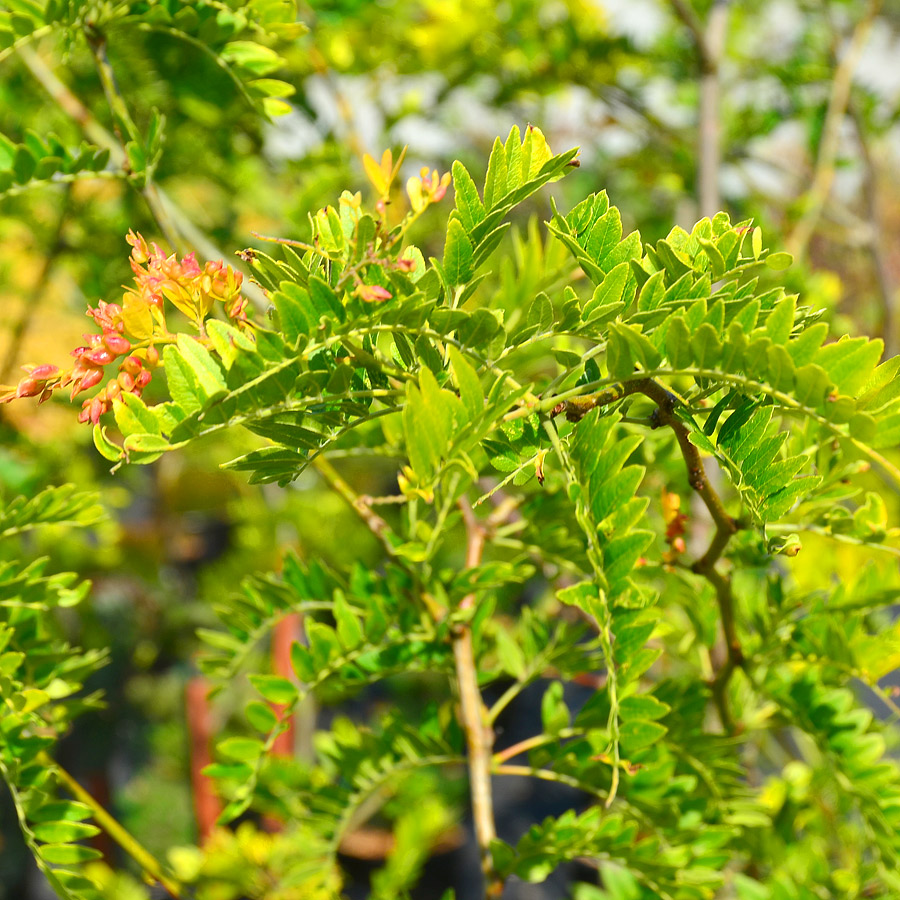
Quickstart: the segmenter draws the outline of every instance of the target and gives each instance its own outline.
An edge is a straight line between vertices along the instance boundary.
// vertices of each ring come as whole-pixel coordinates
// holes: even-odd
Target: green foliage
[[[768,280],[787,260],[762,248],[758,229],[720,214],[650,245],[623,233],[619,211],[598,193],[550,221],[550,232],[574,257],[572,264],[528,236],[558,280],[522,309],[508,300],[516,275],[497,283],[489,269],[512,207],[567,169],[573,154],[551,155],[539,131],[495,143],[482,192],[460,163],[442,260],[428,260],[406,241],[406,223],[391,228],[348,196],[312,220],[312,243],[246,255],[273,302],[271,321],[246,331],[210,319],[205,339],[180,335],[163,354],[171,399],[153,406],[134,396],[115,404],[121,446],[96,429],[100,451],[116,461],[147,462],[212,433],[241,425],[265,442],[228,465],[259,481],[290,482],[310,466],[351,503],[385,548],[385,570],[340,572],[289,557],[281,577],[254,577],[218,608],[225,630],[204,629],[206,671],[226,686],[252,663],[254,649],[288,612],[304,614],[304,640],[291,648],[291,672],[250,671],[246,719],[259,736],[235,733],[222,740],[209,771],[228,800],[223,822],[254,808],[300,824],[316,836],[296,861],[311,891],[340,877],[335,854],[360,808],[369,816],[416,771],[460,767],[465,734],[470,767],[479,748],[452,698],[441,695],[410,722],[394,714],[372,728],[340,720],[318,735],[314,761],[293,764],[269,755],[291,719],[312,696],[331,704],[398,674],[429,673],[466,689],[466,665],[474,666],[478,687],[507,684],[488,723],[538,677],[552,678],[541,703],[542,732],[522,747],[528,765],[509,764],[503,751],[487,760],[494,775],[525,775],[578,787],[600,805],[547,820],[511,844],[491,839],[488,878],[541,881],[561,863],[583,857],[613,861],[602,877],[608,894],[701,900],[731,881],[744,893],[807,882],[786,863],[792,840],[771,848],[776,809],[747,779],[743,747],[768,748],[785,727],[809,736],[819,765],[872,844],[852,876],[861,889],[895,889],[897,769],[884,761],[885,739],[842,684],[866,663],[896,652],[894,638],[876,636],[866,618],[895,594],[842,586],[841,599],[772,600],[791,588],[775,553],[797,551],[804,530],[867,546],[884,546],[891,536],[877,495],[849,487],[869,460],[894,480],[899,473],[880,450],[894,444],[896,362],[880,363],[881,342],[850,338],[829,342],[819,314]],[[446,799],[420,818],[394,812],[397,849],[373,883],[374,897],[406,888],[451,815]],[[379,516],[324,457],[400,457],[400,515]],[[669,492],[698,495],[710,515],[711,541],[691,565],[673,542],[685,525],[668,513],[662,530],[646,481]],[[532,561],[543,562],[550,589],[535,608],[511,609],[517,585],[533,577]],[[574,716],[563,698],[563,681],[604,671],[603,684]],[[488,518],[474,515],[465,496],[487,477],[494,482],[475,502],[503,499]],[[462,523],[471,548],[467,567],[446,564]],[[734,879],[757,844],[772,855],[753,856],[756,878]],[[653,675],[660,656],[678,660],[678,678]],[[720,498],[709,477],[713,460],[725,478]],[[471,556],[474,534],[483,532],[489,550]],[[474,642],[471,663],[460,657],[463,634]],[[725,660],[714,662],[720,617]],[[582,620],[548,623],[567,608]],[[798,653],[819,669],[796,666]],[[525,521],[504,518],[517,507]]]
[[[24,143],[18,144],[0,134],[0,194],[13,193],[27,186],[33,186],[47,181],[73,180],[80,175],[95,177],[106,169],[110,155],[109,149],[100,149],[83,142],[77,149],[66,148],[56,135],[49,135],[44,139],[33,133],[29,133]]]
[[[74,573],[47,574],[47,558],[26,565],[15,561],[0,562],[0,693],[4,705],[0,717],[0,772],[11,795],[23,835],[39,867],[60,897],[76,900],[98,896],[92,882],[82,874],[81,865],[101,856],[98,851],[79,842],[99,833],[100,829],[89,821],[94,811],[84,803],[59,796],[60,781],[50,756],[59,738],[67,732],[74,717],[101,704],[97,694],[80,694],[85,679],[104,663],[106,654],[98,651],[81,652],[66,642],[53,613],[76,606],[84,599],[90,585],[77,582]],[[0,518],[4,551],[13,536],[42,526],[64,524],[90,525],[98,520],[100,510],[93,496],[75,494],[70,487],[49,488],[30,500],[20,497],[9,503]]]
[[[342,567],[291,553],[278,574],[251,574],[213,605],[221,625],[201,628],[203,672],[244,711],[227,722],[206,772],[225,804],[218,824],[261,815],[287,824],[282,834],[268,837],[246,823],[217,833],[203,851],[173,853],[173,867],[199,898],[254,896],[338,897],[345,881],[338,853],[372,819],[390,829],[394,842],[370,884],[373,898],[404,896],[461,815],[460,798],[469,786],[488,896],[512,876],[537,883],[575,859],[596,862],[603,886],[577,896],[703,900],[719,894],[755,898],[890,896],[899,889],[900,771],[887,754],[895,729],[878,724],[850,690],[853,678],[877,688],[896,663],[900,641],[884,614],[897,596],[897,575],[875,567],[833,589],[824,569],[804,574],[795,559],[803,541],[846,544],[863,558],[900,553],[871,469],[900,485],[892,453],[900,438],[900,382],[880,340],[830,335],[822,312],[788,289],[789,254],[764,249],[760,227],[720,213],[651,243],[626,229],[605,192],[592,193],[563,215],[553,200],[547,229],[521,223],[519,207],[541,208],[540,189],[577,168],[576,151],[553,155],[541,130],[530,126],[493,143],[483,182],[453,162],[454,208],[435,226],[447,179],[425,173],[408,181],[409,214],[386,210],[400,162],[363,163],[380,201],[372,209],[350,190],[309,218],[309,234],[241,253],[269,308],[255,322],[184,299],[185,261],[152,303],[173,302],[191,329],[128,331],[149,367],[161,369],[166,387],[104,394],[113,418],[94,425],[94,445],[117,469],[197,447],[241,446],[227,467],[255,482],[304,488],[316,478],[349,505],[379,545],[379,565]],[[270,78],[282,64],[269,42],[298,33],[294,3],[15,4],[0,22],[7,50],[48,28],[90,48],[122,142],[107,172],[109,149],[68,150],[55,138],[0,142],[0,193],[103,171],[128,180],[152,206],[165,121],[155,112],[140,129],[115,91],[105,42],[131,29],[184,42],[208,55],[245,97],[276,113],[290,86]],[[86,590],[34,563],[0,566],[4,712],[0,760],[27,842],[61,897],[90,897],[95,889],[76,866],[95,855],[78,841],[95,833],[96,807],[55,797],[60,774],[46,756],[76,714],[98,700],[76,694],[103,654],[77,652],[55,638],[53,610],[78,603]],[[524,777],[579,789],[578,806],[501,840],[492,832],[491,778]],[[0,519],[3,539],[44,524],[95,522],[95,501],[58,488],[8,505]],[[375,715],[329,717],[303,753],[280,755],[291,725],[322,706],[354,702],[377,682],[391,700]],[[534,736],[498,749],[497,718],[537,681],[545,682]],[[291,642],[287,665],[261,659],[273,632],[291,613],[302,616],[302,639]],[[390,495],[368,497],[367,467],[388,472]],[[169,877],[127,839],[124,845],[151,879]],[[564,689],[572,681],[591,688],[577,709]]]

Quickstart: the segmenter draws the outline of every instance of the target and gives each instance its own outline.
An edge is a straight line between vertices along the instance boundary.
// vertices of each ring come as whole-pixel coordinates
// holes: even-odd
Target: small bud
[[[152,380],[152,374],[148,369],[143,369],[138,375],[135,382],[137,387],[142,389],[144,387]]]
[[[391,293],[381,286],[375,285],[359,285],[355,292],[358,297],[367,302],[380,302],[391,298]]]
[[[91,401],[90,408],[90,419],[93,424],[97,424],[101,415],[105,412],[105,404],[97,396]]]
[[[82,391],[87,390],[95,386],[102,380],[103,372],[101,368],[92,368],[87,371],[80,379],[76,380],[71,394],[72,398]]]
[[[121,370],[133,376],[137,376],[142,367],[141,360],[135,356],[128,356],[121,365]]]
[[[149,251],[145,240],[141,235],[129,230],[125,240],[133,247],[131,256],[135,263],[142,264],[146,263],[149,259]]]
[[[84,359],[97,366],[104,366],[112,362],[115,357],[108,349],[95,349],[82,354]]]
[[[56,375],[59,371],[58,367],[53,365],[42,365],[36,367],[30,371],[30,375],[34,380],[41,381],[46,380]]]
[[[21,398],[35,396],[41,392],[43,388],[34,378],[24,378],[19,383],[16,392],[16,397]]]
[[[116,332],[108,332],[104,332],[104,342],[106,346],[115,356],[122,355],[130,351],[131,345],[129,341]]]
[[[146,355],[146,361],[148,365],[155,366],[159,363],[160,355],[158,350],[153,344],[146,349],[145,357]]]

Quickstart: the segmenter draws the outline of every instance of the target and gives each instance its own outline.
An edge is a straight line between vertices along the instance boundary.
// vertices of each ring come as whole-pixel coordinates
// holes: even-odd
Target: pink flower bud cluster
[[[140,395],[152,377],[151,369],[159,363],[159,351],[152,345],[142,350],[143,359],[131,354],[132,344],[123,334],[124,326],[121,306],[100,301],[97,308],[89,308],[87,313],[101,328],[101,334],[83,334],[86,344],[75,349],[71,354],[76,360],[72,368],[63,372],[55,365],[25,366],[27,376],[21,379],[14,392],[2,399],[8,400],[38,395],[40,403],[46,401],[55,389],[71,386],[71,400],[80,393],[94,387],[104,379],[105,367],[124,355],[117,374],[95,396],[84,401],[78,421],[97,423],[101,415],[109,410],[113,400],[124,392]]]
[[[391,298],[391,293],[383,287],[376,285],[368,285],[360,283],[355,290],[355,294],[363,300],[367,302],[381,302]]]
[[[36,395],[42,403],[58,388],[71,387],[71,399],[101,383],[106,376],[105,368],[119,360],[118,372],[95,395],[83,401],[78,421],[96,423],[122,393],[142,394],[160,360],[156,343],[174,340],[166,326],[164,304],[166,298],[200,326],[215,301],[222,302],[230,319],[241,322],[246,321],[247,300],[241,296],[242,275],[221,261],[208,262],[202,269],[192,253],[179,260],[175,254],[167,257],[156,244],[148,244],[141,235],[129,232],[127,239],[132,248],[131,266],[135,275],[134,287],[126,287],[121,305],[99,301],[98,306],[86,311],[101,333],[84,334],[85,344],[71,352],[76,361],[70,370],[61,370],[54,365],[25,366],[26,376],[14,387],[0,388],[0,402]]]
[[[379,285],[370,285],[363,283],[357,274],[358,279],[354,293],[358,297],[366,302],[382,302],[392,298],[392,294],[385,288]],[[398,259],[382,261],[382,265],[388,266],[404,273],[409,273],[415,270],[415,261],[408,257],[402,257]]]
[[[155,347],[149,347],[147,353],[147,359],[143,360],[133,355],[128,355],[120,365],[117,377],[110,380],[95,396],[84,401],[78,417],[79,422],[96,424],[101,416],[110,409],[113,401],[124,393],[132,393],[139,397],[153,376],[149,366],[158,364],[159,354]]]
[[[136,290],[126,290],[126,298],[138,298],[145,303],[162,311],[165,297],[182,311],[196,311],[202,319],[216,301],[223,302],[227,316],[233,320],[246,320],[247,300],[241,296],[242,275],[220,260],[210,261],[201,269],[193,252],[179,260],[175,253],[167,257],[156,243],[148,244],[140,234],[129,231],[126,239],[132,247],[131,266],[135,276]]]

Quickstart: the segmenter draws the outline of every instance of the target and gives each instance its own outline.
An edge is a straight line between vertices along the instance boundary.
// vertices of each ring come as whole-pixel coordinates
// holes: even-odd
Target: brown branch
[[[725,45],[729,0],[715,0],[705,23],[701,20],[688,0],[670,0],[670,5],[677,16],[690,31],[697,53],[701,73],[700,77],[697,142],[698,146],[697,191],[700,216],[713,217],[720,207],[718,180],[721,161],[720,86],[721,62]]]
[[[848,108],[852,79],[862,54],[871,27],[881,7],[881,0],[870,0],[865,12],[855,28],[846,52],[835,70],[811,185],[805,200],[805,211],[785,241],[786,249],[796,257],[804,254],[828,199],[834,179],[842,123]]]
[[[477,841],[479,845],[484,876],[484,897],[488,900],[496,900],[503,893],[503,882],[494,868],[490,845],[496,836],[491,786],[493,739],[488,713],[479,691],[471,628],[468,622],[457,625],[452,638],[459,694],[461,719],[467,743],[473,816]],[[349,504],[391,555],[395,552],[393,532],[388,524],[360,497],[327,460],[320,456],[312,463],[333,490]],[[469,503],[461,499],[460,504],[466,525],[467,539],[466,568],[472,568],[480,564],[487,532],[477,519]],[[423,600],[437,621],[446,613],[423,591]],[[459,610],[471,610],[476,602],[475,594],[471,593],[460,601]]]
[[[479,691],[471,628],[467,621],[458,627],[453,637],[453,645],[459,694],[461,717],[467,745],[470,777],[470,789],[476,838],[480,848],[485,898],[499,898],[503,891],[503,882],[493,865],[490,844],[496,837],[493,807],[491,777],[493,745],[493,733],[488,720],[488,713]],[[461,499],[460,505],[464,518],[467,536],[466,568],[472,568],[479,565],[483,553],[486,531],[478,521],[468,501]],[[458,607],[462,610],[471,610],[475,603],[475,593],[463,597]]]

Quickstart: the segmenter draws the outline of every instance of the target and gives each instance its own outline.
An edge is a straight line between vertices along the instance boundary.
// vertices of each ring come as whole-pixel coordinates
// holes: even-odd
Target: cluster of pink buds
[[[26,376],[20,380],[14,391],[10,391],[8,395],[3,397],[4,401],[26,397],[39,396],[39,402],[44,402],[49,398],[54,387],[58,386],[60,379],[60,371],[56,365],[41,365],[39,366],[25,366]]]
[[[203,322],[215,302],[221,302],[231,321],[246,322],[247,300],[241,296],[242,275],[221,261],[208,262],[202,269],[192,253],[180,259],[176,255],[166,256],[156,244],[148,244],[140,234],[129,232],[127,239],[132,248],[131,266],[135,276],[133,287],[126,287],[121,304],[99,301],[98,306],[87,311],[100,333],[84,334],[85,344],[72,351],[75,362],[71,369],[62,371],[54,365],[24,366],[26,374],[16,386],[0,387],[0,402],[36,395],[42,403],[58,388],[71,387],[71,398],[100,384],[106,376],[105,368],[118,361],[118,371],[96,394],[83,402],[78,421],[96,423],[121,394],[130,393],[140,396],[152,377],[152,370],[159,364],[160,356],[156,344],[174,340],[166,325],[164,300],[169,300],[202,331]]]
[[[87,313],[101,329],[101,334],[84,334],[87,345],[76,348],[71,355],[77,360],[71,372],[72,391],[70,396],[73,400],[77,394],[94,386],[102,380],[104,367],[131,350],[131,343],[123,336],[124,324],[122,317],[122,308],[116,304],[110,304],[100,301],[97,308],[89,308]]]
[[[127,356],[120,365],[117,377],[110,380],[95,396],[84,401],[78,417],[79,422],[96,424],[101,416],[110,409],[113,401],[123,393],[132,393],[140,397],[144,388],[151,381],[152,373],[149,367],[158,364],[159,354],[155,347],[150,346],[146,352],[146,359],[142,360],[133,355]],[[99,377],[94,383],[99,382]]]
[[[387,289],[379,285],[370,285],[363,283],[362,279],[357,275],[357,284],[354,292],[356,296],[367,302],[382,302],[392,298],[392,294]],[[402,272],[407,273],[414,271],[416,262],[410,257],[401,257],[394,260],[380,260],[381,266],[390,267]]]
[[[179,259],[175,253],[167,257],[156,243],[148,244],[141,235],[128,231],[127,240],[132,247],[131,266],[135,276],[136,291],[126,291],[126,303],[131,299],[139,299],[148,305],[162,311],[165,298],[196,322],[204,319],[216,301],[222,302],[228,318],[246,321],[247,300],[241,296],[242,275],[220,260],[207,262],[201,269],[193,252]]]

